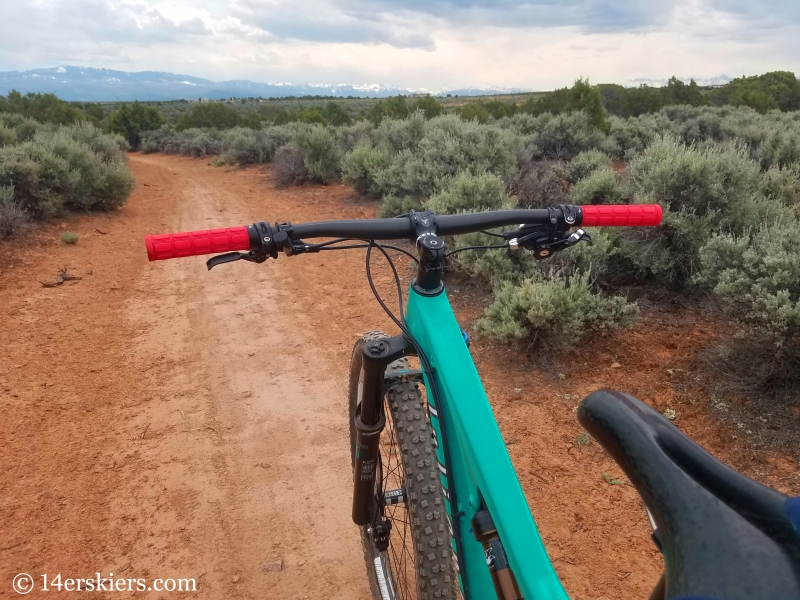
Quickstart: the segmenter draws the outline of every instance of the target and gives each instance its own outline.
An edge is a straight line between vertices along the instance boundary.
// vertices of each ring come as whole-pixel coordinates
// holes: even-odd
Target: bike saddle
[[[643,499],[656,529],[654,536],[665,558],[665,572],[651,598],[706,600],[800,600],[800,498],[791,498],[756,482],[732,469],[712,456],[656,411],[630,395],[606,389],[587,396],[578,409],[578,420],[621,467]]]

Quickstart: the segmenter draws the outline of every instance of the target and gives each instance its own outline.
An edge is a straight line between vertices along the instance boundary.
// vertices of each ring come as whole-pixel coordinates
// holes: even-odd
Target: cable
[[[317,244],[312,244],[308,246],[316,249],[320,249],[327,246],[340,243],[346,241],[355,241],[355,238],[339,238],[331,240]]]
[[[368,244],[354,244],[352,245],[336,246],[328,247],[324,247],[316,249],[308,249],[309,252],[321,251],[340,250],[357,249],[364,248],[368,247]]]
[[[460,252],[468,250],[483,249],[487,249],[508,248],[509,246],[507,243],[502,245],[486,245],[468,246],[457,249],[446,254],[445,257],[449,257]]]
[[[393,261],[384,248],[371,239],[367,247],[366,258],[366,269],[367,279],[374,296],[387,314],[404,333],[408,332],[404,323],[404,314],[402,289],[398,273]],[[400,318],[398,319],[391,311],[380,296],[376,288],[372,276],[370,263],[372,247],[377,247],[383,254],[391,268],[394,276],[397,290]]]
[[[427,380],[430,394],[433,399],[436,410],[440,414],[439,420],[446,472],[445,476],[448,483],[448,495],[451,508],[451,512],[458,510],[457,492],[453,475],[445,416],[432,366],[426,355],[405,324],[403,308],[401,283],[395,265],[382,245],[371,239],[367,247],[366,260],[366,274],[371,289],[376,299],[384,310],[400,329],[404,336],[414,348]],[[393,314],[380,296],[374,284],[371,273],[370,260],[372,247],[377,247],[383,254],[391,266],[397,287],[400,312],[400,320]],[[462,514],[455,512],[451,519],[456,548],[458,572],[462,574],[463,588],[465,600],[470,600],[470,596],[463,561],[463,544],[460,518]]]
[[[391,250],[396,250],[397,252],[401,252],[407,256],[416,263],[419,264],[419,259],[404,248],[400,248],[397,246],[392,246],[388,244],[381,244],[382,247]],[[321,248],[318,250],[351,250],[355,248],[368,248],[370,244],[352,244],[347,246],[332,246],[329,248]],[[313,249],[308,251],[313,252]]]
[[[505,235],[485,230],[481,230],[480,233],[495,237],[499,237],[505,239]]]
[[[313,252],[327,250],[340,250],[364,248],[368,248],[369,244],[367,243],[346,245],[342,246],[334,246],[331,244],[337,244],[346,241],[353,241],[347,237],[319,244],[306,245],[307,252]],[[419,259],[406,249],[392,245],[382,244],[383,248],[394,250],[402,253],[418,264]]]

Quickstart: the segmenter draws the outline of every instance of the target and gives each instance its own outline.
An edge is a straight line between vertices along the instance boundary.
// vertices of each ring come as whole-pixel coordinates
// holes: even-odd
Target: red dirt
[[[113,214],[77,217],[43,226],[30,238],[0,245],[0,399],[5,421],[0,435],[0,597],[16,597],[9,583],[17,572],[84,577],[99,571],[125,577],[197,577],[200,598],[367,598],[367,590],[356,528],[349,520],[349,470],[346,413],[346,367],[353,341],[364,329],[394,330],[365,285],[362,252],[318,254],[266,263],[224,265],[208,273],[201,258],[148,264],[142,239],[145,234],[279,220],[301,221],[374,215],[375,205],[341,184],[274,190],[264,169],[216,169],[201,161],[172,157],[130,155],[138,186],[127,205]],[[776,452],[751,449],[743,432],[717,422],[707,411],[708,399],[690,374],[694,357],[713,332],[699,314],[651,312],[634,331],[610,334],[544,370],[520,353],[482,341],[473,342],[473,353],[532,508],[556,568],[573,598],[646,598],[663,568],[640,499],[629,485],[607,485],[602,474],[625,479],[596,443],[578,447],[579,428],[573,410],[583,395],[605,385],[628,391],[659,408],[677,410],[676,424],[719,457],[757,479],[788,493],[800,494],[797,464]],[[487,301],[484,294],[456,278],[449,285],[454,308],[467,329]],[[64,264],[84,279],[55,288],[41,287]],[[69,247],[58,240],[61,228],[80,233],[80,243]],[[264,571],[265,564],[281,558],[281,572]],[[35,592],[27,597],[62,597]]]

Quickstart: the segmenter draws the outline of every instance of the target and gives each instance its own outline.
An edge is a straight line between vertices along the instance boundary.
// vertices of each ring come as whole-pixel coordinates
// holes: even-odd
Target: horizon
[[[16,74],[21,76],[36,77],[38,73],[53,73],[54,78],[61,73],[67,74],[69,70],[81,72],[100,72],[123,73],[130,76],[151,74],[172,76],[176,79],[183,78],[188,80],[179,83],[195,85],[191,80],[208,84],[220,85],[238,83],[248,83],[267,86],[282,87],[302,87],[319,88],[322,93],[327,89],[340,87],[353,88],[363,93],[387,91],[387,90],[421,94],[441,95],[454,91],[484,91],[496,94],[539,93],[551,91],[557,88],[547,89],[540,89],[500,86],[481,87],[476,85],[465,84],[455,88],[450,87],[434,89],[404,87],[390,82],[357,82],[331,81],[327,82],[279,81],[260,81],[236,79],[224,80],[214,80],[187,73],[178,73],[156,70],[143,70],[129,71],[104,67],[95,67],[82,65],[61,64],[53,66],[25,70],[15,69],[0,72],[0,76]],[[624,87],[636,87],[640,85],[659,87],[666,85],[668,78],[660,79],[646,78],[624,81],[592,81],[591,77],[586,77],[592,84],[613,85],[620,85]],[[671,75],[686,83],[694,81],[701,87],[713,87],[721,85],[735,79],[722,72],[714,77],[702,78]],[[186,97],[194,97],[190,93]],[[24,93],[28,90],[18,90]],[[739,77],[751,76],[747,74]],[[764,72],[753,74],[760,75]]]
[[[735,77],[777,70],[800,72],[800,4],[789,0],[772,0],[754,5],[737,0],[610,0],[517,2],[513,0],[444,0],[400,3],[387,0],[296,0],[290,4],[279,0],[266,6],[255,0],[33,0],[27,3],[1,3],[0,72],[29,71],[48,65],[73,65],[131,72],[152,71],[184,74],[213,81],[297,82],[320,86],[337,82],[373,82],[407,89],[512,88],[541,91],[568,86],[582,75],[597,83],[624,83],[640,80],[663,81],[675,74],[681,79],[707,80],[724,74]]]

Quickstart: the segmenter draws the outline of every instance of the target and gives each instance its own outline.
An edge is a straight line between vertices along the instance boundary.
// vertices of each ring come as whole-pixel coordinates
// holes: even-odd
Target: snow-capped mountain
[[[0,72],[0,95],[5,95],[11,90],[27,92],[54,93],[63,99],[73,101],[146,101],[209,98],[214,99],[233,97],[278,97],[316,95],[346,97],[386,97],[399,94],[429,93],[439,95],[450,93],[454,95],[486,95],[526,91],[521,89],[497,88],[489,89],[471,88],[439,90],[411,89],[380,84],[298,84],[279,82],[262,83],[243,80],[218,82],[186,75],[150,71],[132,72],[69,66],[60,66],[54,68],[25,71]]]

